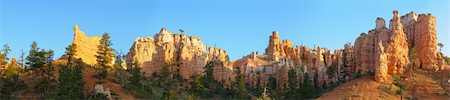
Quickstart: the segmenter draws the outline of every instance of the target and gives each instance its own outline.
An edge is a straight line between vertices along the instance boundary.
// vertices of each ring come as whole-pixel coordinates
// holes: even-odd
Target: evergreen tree
[[[297,85],[299,85],[298,82],[298,78],[297,73],[295,69],[291,68],[290,70],[289,68],[288,75],[289,80],[288,78],[289,89],[286,95],[285,95],[287,99],[295,99],[299,97],[298,91],[297,91],[299,86]]]
[[[191,88],[190,90],[191,94],[195,94],[201,97],[205,97],[206,92],[205,88],[202,83],[201,80],[202,82],[202,76],[200,74],[196,73],[195,72],[193,76],[192,74],[191,80],[192,78]]]
[[[27,60],[26,64],[30,67],[34,74],[39,75],[41,76],[39,77],[38,78],[38,82],[37,82],[35,87],[34,88],[40,91],[36,91],[34,92],[39,92],[44,94],[44,96],[47,96],[49,92],[53,90],[56,84],[55,85],[56,81],[55,77],[53,74],[54,69],[52,64],[54,53],[52,50],[49,50],[39,49],[36,42],[33,42],[30,49],[29,54],[26,59],[28,59]]]
[[[336,69],[334,68],[336,68],[336,64],[334,62],[331,67],[328,67],[326,72],[328,76],[328,78],[332,81],[330,81],[332,86],[334,86],[333,82],[333,78],[334,78],[336,73]]]
[[[234,86],[235,89],[237,94],[235,97],[239,99],[248,99],[248,93],[247,88],[244,77],[241,72],[240,68],[237,68],[236,71],[236,80]]]
[[[6,63],[9,59],[10,58],[7,58],[10,51],[11,51],[10,47],[6,44],[4,45],[2,50],[6,59]]]
[[[83,93],[85,82],[83,78],[83,68],[82,68],[84,64],[82,63],[81,59],[76,59],[74,58],[77,46],[75,44],[71,44],[73,45],[70,45],[66,48],[67,62],[65,65],[61,65],[59,68],[58,87],[56,95],[56,99],[83,99],[84,97]]]
[[[126,70],[125,70],[123,65],[122,64],[124,63],[125,59],[125,53],[124,55],[122,51],[118,52],[116,50],[116,54],[117,54],[115,58],[114,70],[115,74],[116,77],[121,84],[121,85],[125,85],[128,78],[128,76]]]
[[[268,79],[267,88],[268,86],[269,91],[275,91],[273,90],[277,89],[277,84],[276,80],[274,76],[270,75]]]
[[[300,93],[303,99],[307,99],[312,98],[314,97],[316,92],[311,81],[308,73],[304,73],[303,83],[301,87],[300,85]]]
[[[40,50],[38,46],[37,47],[37,42],[33,41],[31,45],[30,52],[29,50],[29,54],[26,58],[27,62],[26,60],[26,63],[30,68],[34,70],[39,68],[42,67],[43,63],[44,62],[40,59],[39,54],[39,50]]]
[[[140,68],[138,63],[136,62],[135,62],[133,67],[130,69],[132,76],[129,78],[130,84],[136,87],[141,87],[142,85],[141,80],[143,80],[143,76],[141,72],[141,68]]]
[[[24,62],[24,54],[23,50],[21,50],[20,55],[20,57],[19,62],[21,67],[25,67]]]
[[[341,77],[337,78],[340,80],[338,81],[345,82],[349,76],[349,71],[348,73],[349,68],[348,64],[349,62],[347,56],[348,55],[347,52],[344,51],[342,54],[342,58],[343,64],[339,67],[342,67],[339,69],[341,69],[340,73]]]
[[[5,69],[7,67],[7,63],[9,59],[8,57],[8,53],[11,51],[8,45],[6,43],[1,51],[4,53],[1,53],[0,51],[0,69]]]
[[[205,67],[205,71],[204,72],[205,74],[202,78],[201,83],[205,88],[206,93],[201,97],[206,98],[219,97],[228,98],[230,93],[228,93],[230,90],[224,88],[223,84],[216,80],[215,80],[213,75],[214,71],[214,61],[208,61]]]
[[[97,68],[100,68],[97,70],[97,74],[94,77],[98,78],[100,83],[102,83],[102,80],[106,77],[108,73],[108,69],[111,68],[110,64],[112,61],[114,56],[113,51],[112,47],[111,49],[112,44],[110,40],[110,36],[109,33],[104,33],[102,36],[101,41],[100,39],[100,44],[98,45],[98,49],[96,57],[97,57]]]

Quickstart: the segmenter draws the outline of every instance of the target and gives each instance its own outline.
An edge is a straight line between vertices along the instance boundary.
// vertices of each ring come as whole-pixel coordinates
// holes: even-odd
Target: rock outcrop
[[[403,26],[400,22],[400,17],[397,11],[393,11],[393,18],[390,22],[390,26],[389,29],[386,28],[384,18],[377,18],[376,23],[376,27],[368,32],[369,34],[362,33],[355,41],[355,62],[357,70],[362,72],[362,74],[366,74],[367,72],[372,73],[375,68],[375,62],[379,61],[379,59],[373,58],[379,55],[375,52],[378,43],[376,42],[379,41],[384,48],[384,52],[386,53],[388,61],[388,72],[394,74],[403,74],[405,68],[409,63],[408,52],[408,43],[407,38],[403,30]]]
[[[93,66],[97,64],[96,57],[98,49],[98,45],[100,44],[101,36],[91,36],[93,37],[86,36],[84,32],[79,29],[78,25],[75,25],[74,28],[74,33],[73,44],[76,44],[77,46],[77,51],[75,57],[76,58],[80,58],[85,63]],[[111,65],[115,64],[114,63],[114,58],[110,64]]]
[[[415,12],[411,12],[401,17],[401,22],[404,27],[404,31],[408,38],[408,45],[410,50],[415,49],[417,52],[417,57],[419,60],[419,66],[415,66],[417,67],[428,70],[433,71],[442,70],[442,67],[438,65],[440,57],[439,58],[440,55],[437,50],[437,44],[436,23],[436,18],[430,14],[421,14],[417,15]]]
[[[232,64],[229,60],[228,55],[226,51],[215,47],[209,47],[208,50],[208,64],[212,64],[214,66],[213,71],[213,73],[214,79],[224,84],[224,87],[230,88],[231,87],[235,77]]]
[[[402,74],[404,73],[404,69],[409,63],[408,54],[409,52],[408,47],[407,38],[404,32],[403,31],[403,26],[400,22],[400,16],[398,15],[398,11],[394,11],[393,13],[394,15],[390,22],[390,35],[388,39],[388,43],[386,45],[385,52],[387,53],[388,57],[388,71],[389,73],[398,74]]]
[[[441,70],[437,65],[439,61],[439,54],[437,50],[437,44],[436,23],[436,18],[430,14],[420,14],[415,25],[416,29],[414,35],[415,35],[414,40],[414,49],[416,49],[418,53],[418,57],[421,63],[421,68],[434,71]]]
[[[160,71],[163,66],[178,66],[180,74],[184,79],[188,79],[195,73],[202,73],[204,69],[202,68],[206,65],[207,59],[206,46],[199,38],[182,34],[173,34],[168,32],[166,28],[162,28],[160,32],[154,35],[153,40],[151,37],[141,38],[136,39],[127,56],[127,67],[132,67],[133,63],[138,63],[142,69],[146,76],[150,76],[154,73]]]
[[[393,17],[390,21],[389,29],[386,28],[384,20],[381,18],[377,18],[376,23],[375,29],[369,31],[369,34],[362,33],[355,41],[355,63],[357,67],[364,72],[366,71],[363,69],[369,70],[373,70],[376,66],[375,70],[381,70],[378,68],[383,68],[378,63],[382,58],[377,58],[373,59],[371,58],[379,56],[378,52],[375,52],[378,43],[375,41],[380,41],[382,45],[387,56],[387,66],[389,74],[404,74],[404,68],[409,66],[412,61],[414,63],[410,65],[420,68],[431,71],[436,71],[441,70],[445,67],[439,62],[442,62],[440,55],[437,50],[436,45],[437,45],[436,28],[436,19],[430,14],[417,14],[413,12],[400,17],[397,10],[393,12]],[[409,56],[410,50],[416,51],[418,60],[417,59],[413,59],[410,61]]]
[[[388,72],[387,61],[387,56],[384,51],[384,48],[381,41],[380,40],[377,44],[375,51],[375,55],[374,58],[376,59],[374,63],[375,71],[374,80],[378,82],[384,82],[386,81],[388,76],[387,77]]]

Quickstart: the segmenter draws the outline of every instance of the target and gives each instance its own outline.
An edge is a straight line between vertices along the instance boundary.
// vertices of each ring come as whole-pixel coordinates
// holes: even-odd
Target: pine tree
[[[297,73],[295,69],[291,68],[290,70],[289,68],[288,74],[288,78],[289,90],[286,95],[287,99],[295,99],[299,97],[298,91],[297,91],[299,86],[297,85],[299,85],[298,82],[298,78]]]
[[[340,73],[341,77],[339,77],[339,81],[344,82],[346,81],[349,76],[349,71],[348,73],[349,68],[348,64],[349,62],[347,56],[348,55],[347,52],[344,51],[342,54],[343,59],[342,57],[343,64],[340,66],[341,71]]]
[[[267,88],[268,86],[269,91],[275,91],[273,90],[277,89],[277,84],[276,80],[274,76],[270,75],[268,79]]]
[[[97,75],[94,76],[97,78],[98,78],[100,83],[102,83],[102,79],[106,78],[106,77],[108,73],[108,69],[111,68],[110,64],[112,61],[114,56],[113,51],[112,47],[111,49],[112,44],[110,40],[110,36],[109,33],[105,33],[102,35],[102,39],[100,40],[100,44],[98,45],[97,58],[97,68],[99,68],[97,71]]]
[[[240,68],[235,69],[237,70],[236,73],[236,80],[234,88],[235,88],[237,95],[235,96],[239,99],[248,99],[248,93],[247,88],[244,77],[241,72],[240,69]]]
[[[332,81],[330,81],[332,86],[334,86],[333,81],[334,81],[333,78],[334,78],[336,73],[336,69],[334,68],[336,68],[336,64],[334,63],[333,62],[332,66],[328,67],[326,72],[328,76],[328,78]]]
[[[20,57],[19,62],[21,67],[25,67],[24,62],[24,54],[23,50],[21,50],[20,55]]]
[[[0,57],[1,60],[2,58],[2,61],[0,61],[0,69],[5,69],[7,65],[8,59],[9,61],[8,55],[11,50],[7,44],[5,44],[2,50],[3,53]]]
[[[27,62],[25,63],[33,70],[37,70],[35,69],[41,68],[44,62],[44,60],[43,62],[41,58],[40,60],[40,51],[39,53],[40,48],[38,47],[37,42],[33,41],[31,45],[31,47],[29,53],[29,54],[26,58]]]
[[[129,78],[130,84],[136,87],[141,87],[142,85],[141,80],[143,80],[143,77],[140,66],[139,65],[137,62],[135,62],[133,67],[130,69],[132,76]]]
[[[35,84],[37,84],[34,88],[40,92],[44,94],[44,96],[47,96],[49,92],[53,90],[56,84],[55,80],[56,81],[54,74],[53,76],[53,71],[54,71],[52,63],[54,54],[54,51],[51,50],[39,49],[36,42],[33,42],[30,49],[29,54],[26,59],[28,59],[27,60],[26,64],[32,69],[34,74],[40,75],[40,77],[37,83]]]
[[[83,93],[85,82],[83,78],[83,68],[82,68],[84,64],[82,63],[81,59],[76,59],[74,58],[77,46],[75,44],[71,44],[73,45],[70,45],[66,48],[67,62],[65,65],[61,65],[59,68],[58,86],[56,99],[83,99],[84,97]]]
[[[190,90],[191,94],[196,94],[201,97],[204,97],[206,93],[205,87],[203,85],[201,81],[202,80],[202,76],[200,74],[196,73],[195,72],[193,76],[192,74],[191,80],[192,78],[191,88]]]
[[[3,47],[2,52],[3,50],[5,57],[8,59],[6,59],[8,62],[9,58],[7,58],[9,53],[10,53],[11,49],[10,48],[6,43]]]
[[[116,51],[115,61],[114,68],[115,75],[120,83],[122,84],[120,85],[125,85],[128,77],[127,76],[126,71],[123,67],[125,66],[121,65],[124,63],[125,59],[125,53],[124,55],[122,51],[118,52]]]
[[[301,87],[300,85],[300,93],[303,99],[313,98],[314,97],[316,92],[311,81],[308,73],[304,73],[303,83]]]

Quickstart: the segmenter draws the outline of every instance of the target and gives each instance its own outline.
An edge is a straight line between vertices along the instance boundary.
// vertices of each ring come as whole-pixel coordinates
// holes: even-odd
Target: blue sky
[[[89,36],[100,35],[106,31],[112,35],[113,48],[127,53],[136,37],[152,36],[163,27],[167,27],[172,33],[182,29],[189,35],[200,37],[208,46],[214,46],[226,49],[232,60],[238,59],[254,51],[263,53],[268,44],[268,39],[272,31],[278,31],[282,39],[289,39],[297,45],[305,45],[311,47],[319,45],[333,50],[342,48],[345,43],[349,42],[353,43],[359,34],[374,28],[376,17],[382,17],[387,21],[392,18],[392,11],[396,9],[403,15],[411,11],[418,13],[431,13],[437,17],[437,27],[438,41],[447,45],[442,49],[446,55],[450,55],[449,10],[449,1],[445,0],[419,1],[395,0],[327,0],[323,1],[315,0],[200,0],[147,0],[128,2],[121,0],[0,0],[0,45],[7,43],[12,49],[11,57],[18,57],[22,48],[27,54],[32,41],[37,41],[40,48],[56,50],[55,57],[60,57],[65,52],[65,47],[71,43],[73,38],[73,27],[75,23]]]

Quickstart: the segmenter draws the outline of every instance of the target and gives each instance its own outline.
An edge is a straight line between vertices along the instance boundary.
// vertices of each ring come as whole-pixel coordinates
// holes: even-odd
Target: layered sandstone
[[[75,58],[80,58],[85,63],[93,66],[97,64],[96,57],[98,49],[99,43],[100,45],[101,36],[92,36],[92,37],[85,35],[85,33],[79,29],[78,25],[75,25],[74,28],[74,33],[73,44],[75,44],[77,45]],[[113,59],[110,64],[111,66],[114,62],[114,59]]]

